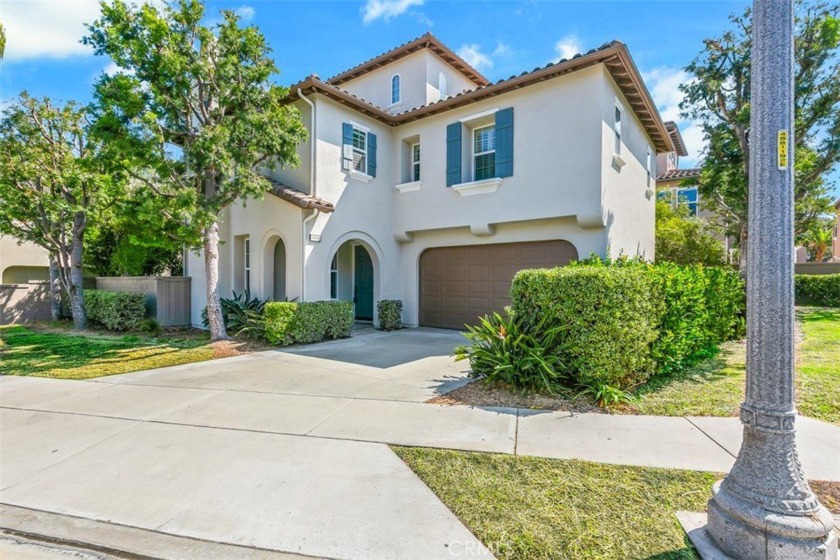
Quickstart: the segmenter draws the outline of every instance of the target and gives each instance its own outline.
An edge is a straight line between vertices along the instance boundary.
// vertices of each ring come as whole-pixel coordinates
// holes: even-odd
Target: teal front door
[[[354,249],[354,290],[355,318],[358,320],[373,320],[373,285],[374,277],[372,260],[367,250],[362,245],[356,245]]]

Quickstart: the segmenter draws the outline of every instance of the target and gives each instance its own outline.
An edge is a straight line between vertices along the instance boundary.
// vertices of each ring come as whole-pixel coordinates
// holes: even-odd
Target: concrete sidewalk
[[[0,525],[19,537],[45,535],[78,540],[100,550],[162,557],[257,558],[492,558],[490,553],[385,444],[411,445],[721,472],[730,469],[740,443],[740,422],[734,418],[680,418],[557,413],[516,409],[434,405],[422,402],[468,381],[462,368],[416,333],[388,355],[371,362],[357,346],[342,361],[341,342],[304,352],[271,352],[84,381],[0,376]],[[799,421],[801,459],[808,478],[840,481],[840,427],[801,417]],[[382,337],[378,344],[386,346],[396,338]],[[438,347],[452,343],[443,335]]]

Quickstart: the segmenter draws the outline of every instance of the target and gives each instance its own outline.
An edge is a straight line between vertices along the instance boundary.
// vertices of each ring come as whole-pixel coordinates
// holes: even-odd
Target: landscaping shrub
[[[453,352],[457,361],[469,360],[472,377],[484,376],[486,383],[501,381],[518,388],[533,390],[544,390],[550,393],[557,387],[559,378],[558,367],[560,362],[559,349],[559,339],[564,327],[557,326],[544,328],[542,321],[534,330],[539,336],[526,333],[523,328],[522,319],[507,314],[503,317],[498,312],[489,317],[481,317],[479,326],[467,326],[468,332],[464,334],[471,344],[457,347]]]
[[[657,326],[662,314],[661,305],[652,294],[654,287],[650,275],[640,266],[575,266],[562,268],[521,271],[515,276],[511,290],[514,315],[522,320],[523,329],[539,338],[543,329],[564,328],[558,353],[559,364],[574,384],[589,387],[604,385],[624,389],[643,383],[653,374],[654,366],[649,346],[657,339]]]
[[[840,307],[840,274],[810,275],[797,274],[795,277],[795,283],[796,303],[800,305],[809,305],[829,307]]]
[[[88,319],[99,324],[112,331],[124,331],[137,328],[144,318],[146,310],[146,296],[142,294],[96,290],[84,290],[84,301],[85,311]]]
[[[653,295],[661,302],[662,314],[658,326],[658,335],[651,347],[651,354],[656,364],[657,374],[666,375],[711,354],[721,342],[742,334],[745,293],[743,282],[738,274],[733,270],[717,267],[705,267],[701,265],[688,265],[682,266],[667,262],[654,265],[645,265],[645,269],[651,277],[655,291]]]
[[[272,344],[287,345],[293,343],[292,334],[292,324],[298,309],[298,304],[290,302],[267,302],[264,310],[265,332],[265,339]]]
[[[377,305],[377,310],[380,329],[387,331],[397,330],[402,327],[402,300],[380,300]]]
[[[320,301],[299,303],[281,302],[270,302],[265,305],[265,338],[273,344],[310,343],[330,339],[346,338],[350,336],[354,318],[352,303],[343,301]]]

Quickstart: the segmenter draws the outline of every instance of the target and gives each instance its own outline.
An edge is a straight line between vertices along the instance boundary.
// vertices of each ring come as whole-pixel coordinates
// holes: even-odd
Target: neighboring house
[[[588,254],[654,256],[655,157],[676,149],[625,45],[618,42],[492,84],[429,33],[325,81],[314,74],[292,87],[288,102],[298,106],[311,138],[299,147],[301,166],[294,170],[266,171],[274,186],[264,200],[237,204],[226,211],[221,224],[220,286],[223,296],[248,289],[257,297],[303,301],[338,299],[354,301],[357,319],[375,321],[377,300],[402,299],[404,324],[457,328],[509,303],[509,285],[517,269],[561,265]],[[192,321],[196,325],[206,304],[202,255],[190,253],[185,272],[194,279]]]
[[[667,121],[665,125],[675,149],[669,152],[657,154],[657,168],[658,174],[656,179],[657,197],[668,202],[675,208],[681,204],[686,205],[691,215],[696,216],[706,217],[708,213],[701,210],[699,206],[699,195],[697,182],[701,174],[701,169],[697,168],[679,169],[679,157],[688,155],[682,136],[676,124],[672,121]]]
[[[835,262],[840,262],[840,199],[838,199],[834,205],[836,213],[836,217],[835,224],[833,229],[832,246],[833,255],[832,260]]]
[[[46,250],[30,242],[21,242],[13,237],[5,235],[0,237],[0,284],[23,284],[35,281],[49,281],[49,258]]]

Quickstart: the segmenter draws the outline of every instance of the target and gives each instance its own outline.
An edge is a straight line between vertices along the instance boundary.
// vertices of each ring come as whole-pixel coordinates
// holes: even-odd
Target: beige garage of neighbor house
[[[403,324],[458,328],[508,304],[511,278],[522,268],[559,266],[588,255],[654,257],[656,154],[675,151],[674,144],[625,45],[615,41],[571,58],[492,83],[429,33],[324,81],[315,74],[292,86],[286,102],[298,108],[310,139],[299,146],[300,168],[263,170],[273,186],[263,199],[234,205],[221,215],[220,288],[223,298],[245,290],[262,299],[309,301],[345,300],[354,302],[356,319],[377,322],[376,303],[386,298],[403,300]],[[191,252],[185,268],[192,281],[192,323],[199,326],[206,299],[203,255]]]

